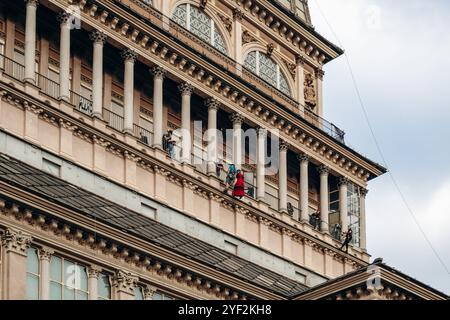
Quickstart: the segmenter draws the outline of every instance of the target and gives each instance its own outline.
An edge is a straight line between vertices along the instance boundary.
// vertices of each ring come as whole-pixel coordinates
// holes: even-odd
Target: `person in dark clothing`
[[[176,142],[174,141],[172,136],[173,132],[174,131],[170,130],[165,134],[163,136],[163,149],[168,153],[171,158],[174,158],[174,146]]]
[[[344,241],[340,249],[341,250],[343,250],[344,246],[346,249],[346,253],[348,253],[348,247],[352,240],[353,239],[352,230],[350,227],[346,233],[344,233]]]

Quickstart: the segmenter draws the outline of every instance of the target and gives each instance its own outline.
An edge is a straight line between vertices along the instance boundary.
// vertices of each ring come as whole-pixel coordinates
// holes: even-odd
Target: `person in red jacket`
[[[245,197],[245,184],[244,175],[242,171],[238,169],[237,173],[234,186],[233,192],[232,196],[241,199],[244,195]]]

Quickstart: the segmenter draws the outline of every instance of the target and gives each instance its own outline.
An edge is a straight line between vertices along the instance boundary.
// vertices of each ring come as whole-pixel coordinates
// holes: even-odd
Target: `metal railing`
[[[92,115],[93,111],[93,104],[91,100],[71,90],[70,93],[70,100],[71,104],[75,106],[78,110],[90,116]]]
[[[3,55],[0,55],[0,66],[4,71],[5,74],[19,81],[24,81],[25,75],[25,66]]]
[[[58,99],[60,94],[60,84],[38,73],[36,73],[37,82],[37,86],[39,87],[41,92],[55,99]]]
[[[332,137],[342,143],[345,144],[345,132],[336,126],[332,123],[321,117],[306,108],[305,108],[304,112],[304,116],[306,120],[322,130],[323,131],[328,135]]]
[[[139,139],[140,142],[146,145],[151,146],[153,142],[153,133],[148,130],[143,128],[138,125],[134,124],[133,128],[133,132],[135,136]]]
[[[103,120],[105,120],[109,125],[111,127],[121,132],[123,131],[124,127],[124,118],[121,116],[109,110],[104,108],[103,111]]]

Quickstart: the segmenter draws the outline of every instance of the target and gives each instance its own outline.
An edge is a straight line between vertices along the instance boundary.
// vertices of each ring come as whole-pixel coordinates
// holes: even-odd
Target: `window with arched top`
[[[172,18],[175,22],[184,27],[197,36],[206,42],[210,44],[222,53],[227,54],[225,42],[223,37],[220,33],[219,30],[213,20],[209,17],[202,11],[196,7],[190,4],[182,4],[176,8]]]
[[[291,91],[286,77],[283,73],[279,65],[272,59],[266,54],[260,51],[253,51],[248,53],[246,57],[244,62],[244,66],[252,72],[257,75],[262,79],[281,91],[288,96],[291,96]]]

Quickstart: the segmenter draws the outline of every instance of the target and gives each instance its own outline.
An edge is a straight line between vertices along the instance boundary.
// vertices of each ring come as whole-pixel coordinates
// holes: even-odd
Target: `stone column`
[[[237,62],[242,65],[243,64],[242,47],[242,20],[244,16],[244,14],[240,9],[236,8],[233,10],[234,26],[234,34],[233,34],[235,42],[235,51],[234,53],[236,62]]]
[[[242,163],[242,128],[243,120],[244,120],[243,116],[237,113],[233,113],[230,117],[231,120],[233,124],[233,162],[238,170],[239,168],[240,170]]]
[[[143,292],[144,300],[153,300],[153,297],[157,290],[155,287],[148,285],[143,288]]]
[[[208,130],[207,137],[208,141],[207,152],[208,157],[207,160],[207,171],[209,175],[216,175],[216,164],[218,160],[217,157],[218,150],[217,123],[217,113],[220,106],[218,100],[213,99],[209,99],[205,101],[205,105],[208,109]]]
[[[257,173],[256,171],[257,179],[257,201],[265,201],[265,175],[266,153],[267,130],[263,128],[259,128],[257,132],[258,135],[257,140]]]
[[[28,82],[35,83],[35,70],[36,48],[36,15],[38,0],[26,0],[26,17],[25,40],[25,76],[24,80]]]
[[[59,98],[68,102],[70,101],[70,36],[70,32],[73,18],[71,14],[66,12],[59,13],[58,19],[60,23],[60,67],[59,74],[60,96]]]
[[[192,85],[188,83],[184,83],[178,86],[181,93],[181,111],[182,115],[181,116],[182,142],[182,146],[181,161],[184,163],[191,163],[192,136],[191,131],[191,97],[194,89]]]
[[[166,72],[163,68],[157,66],[152,69],[154,80],[153,105],[153,121],[154,133],[153,146],[162,149],[163,125],[163,85],[164,79]]]
[[[309,160],[310,160],[309,156],[305,154],[301,154],[298,158],[300,162],[300,192],[299,196],[300,202],[301,222],[309,222]]]
[[[127,50],[122,51],[121,55],[124,60],[125,65],[124,70],[124,132],[131,134],[133,134],[133,123],[134,115],[133,117],[134,101],[134,65],[137,58],[137,53],[129,49],[125,49]]]
[[[339,207],[341,224],[342,230],[343,232],[347,232],[348,228],[348,186],[349,180],[344,177],[340,178],[338,185],[339,187]]]
[[[131,273],[120,270],[116,273],[113,279],[113,286],[115,290],[115,300],[134,300],[134,290],[137,285],[138,280],[137,276],[131,274]]]
[[[95,265],[92,265],[87,268],[88,280],[89,300],[98,300],[98,279],[101,272],[102,271],[100,267]]]
[[[280,142],[280,150],[279,157],[280,161],[279,168],[279,211],[287,213],[287,153],[290,146],[285,142]]]
[[[2,278],[2,284],[3,300],[26,300],[26,285],[27,263],[27,251],[31,244],[32,238],[30,235],[14,229],[7,229],[1,237],[2,255],[2,269],[3,273]]]
[[[316,69],[317,87],[317,114],[321,117],[323,117],[323,81],[324,71],[320,69]]]
[[[55,253],[52,249],[45,247],[38,250],[38,254],[40,262],[40,300],[50,300],[50,262],[51,256]]]
[[[329,171],[330,169],[326,166],[322,166],[319,168],[320,178],[320,208],[321,224],[321,228],[322,232],[329,232],[329,183],[328,179],[329,175]]]
[[[367,248],[366,227],[366,197],[368,193],[368,189],[360,188],[360,248],[364,250],[368,249]]]
[[[304,111],[305,104],[304,85],[305,79],[304,70],[305,60],[302,55],[297,55],[296,58],[296,73],[297,93],[298,101],[300,105],[300,111],[303,115]]]
[[[93,42],[93,82],[92,89],[93,111],[93,116],[102,119],[103,99],[103,50],[104,44],[107,38],[105,34],[97,30],[90,34],[90,38]]]

